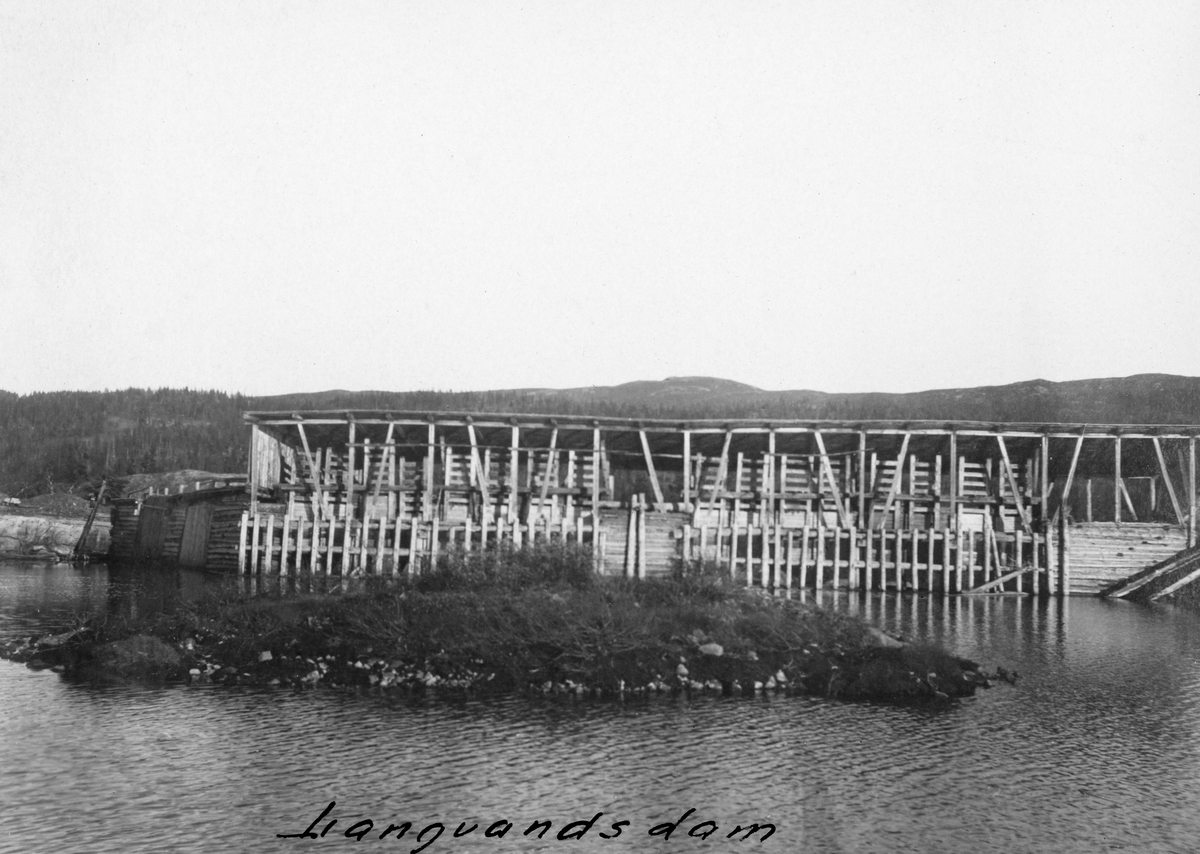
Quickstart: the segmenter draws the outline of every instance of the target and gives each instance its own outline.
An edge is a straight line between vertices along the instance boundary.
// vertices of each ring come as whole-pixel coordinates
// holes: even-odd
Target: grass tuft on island
[[[170,613],[139,619],[92,619],[69,632],[27,641],[4,650],[8,657],[88,678],[182,680],[306,687],[321,685],[359,688],[560,693],[612,697],[658,692],[709,691],[731,694],[776,690],[848,699],[899,702],[946,702],[991,684],[975,665],[932,645],[901,643],[851,616],[743,588],[715,566],[696,563],[668,578],[641,580],[602,577],[593,572],[591,552],[571,544],[549,543],[524,548],[442,554],[437,570],[411,578],[331,580],[346,590],[316,593],[244,593],[235,585],[216,589]]]

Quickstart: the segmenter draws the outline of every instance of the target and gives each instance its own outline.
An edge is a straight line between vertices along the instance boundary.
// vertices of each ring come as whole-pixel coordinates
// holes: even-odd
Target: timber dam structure
[[[683,562],[712,561],[749,585],[775,589],[830,588],[950,593],[1001,592],[1049,595],[1127,593],[1129,587],[1172,592],[1200,575],[1196,546],[1196,444],[1200,426],[892,421],[668,420],[448,412],[321,411],[245,412],[250,434],[248,477],[118,500],[113,511],[113,556],[119,559],[157,559],[245,574],[389,575],[424,571],[450,550],[475,550],[563,539],[590,549],[600,573],[641,577],[666,574]]]

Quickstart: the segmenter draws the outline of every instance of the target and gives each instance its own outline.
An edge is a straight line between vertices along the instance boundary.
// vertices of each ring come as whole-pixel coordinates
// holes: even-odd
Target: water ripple
[[[835,599],[837,606],[865,612],[894,632],[944,642],[961,655],[1020,670],[1021,680],[945,709],[898,708],[806,698],[664,698],[617,703],[499,699],[459,701],[203,687],[149,688],[72,684],[55,675],[0,662],[0,795],[7,807],[0,851],[181,852],[294,850],[299,843],[274,834],[302,831],[332,800],[335,831],[306,845],[328,851],[354,843],[338,833],[361,819],[377,822],[365,846],[410,851],[412,836],[432,821],[448,828],[426,851],[710,851],[743,845],[723,838],[738,823],[769,821],[777,826],[771,850],[853,852],[1192,850],[1200,832],[1200,632],[1193,614],[1095,602],[1037,603],[1011,598],[944,600],[877,597]],[[0,634],[38,631],[74,611],[125,606],[98,572],[0,567]],[[585,840],[568,844],[553,837],[567,822],[587,819],[605,813]],[[678,819],[687,809],[695,810],[668,843],[646,835],[653,824]],[[402,844],[373,839],[390,822],[415,824]],[[707,819],[722,829],[708,842],[686,836],[688,829]],[[504,840],[484,839],[483,830],[500,819],[515,824]],[[544,840],[521,834],[537,818],[554,822]],[[597,836],[620,818],[631,822],[615,840]],[[459,840],[450,837],[460,822],[480,827]]]

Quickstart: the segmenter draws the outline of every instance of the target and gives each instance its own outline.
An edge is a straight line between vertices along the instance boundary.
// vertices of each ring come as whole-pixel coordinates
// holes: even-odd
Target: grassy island
[[[689,566],[667,579],[636,580],[600,577],[593,572],[590,552],[556,542],[531,548],[443,555],[437,570],[410,578],[349,580],[347,592],[249,594],[222,587],[169,613],[134,620],[92,619],[70,632],[25,641],[6,648],[6,656],[87,678],[130,678],[262,684],[299,688],[322,685],[381,690],[527,691],[613,697],[661,691],[709,691],[730,694],[774,690],[850,699],[914,702],[939,701],[970,695],[990,681],[976,666],[931,645],[902,643],[850,616],[745,589],[711,566]]]

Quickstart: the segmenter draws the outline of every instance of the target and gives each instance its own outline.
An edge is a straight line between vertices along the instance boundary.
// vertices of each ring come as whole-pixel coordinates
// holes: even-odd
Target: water
[[[430,824],[427,852],[633,851],[990,852],[1194,851],[1200,848],[1200,618],[1189,612],[1091,600],[1039,603],[1013,597],[951,599],[825,596],[825,605],[862,611],[893,632],[941,641],[962,655],[1021,672],[1017,687],[1002,685],[946,710],[897,708],[797,698],[659,700],[618,703],[525,700],[453,701],[210,687],[133,688],[79,684],[0,661],[0,852],[171,852],[415,849],[415,834]],[[166,607],[205,584],[200,574],[171,574],[147,579],[97,566],[81,569],[0,563],[0,638],[57,627],[75,614]],[[301,833],[331,800],[337,825],[320,840],[276,839],[278,833]],[[776,834],[762,843],[726,838],[735,825],[771,821]],[[579,842],[554,838],[566,823],[588,819],[605,813]],[[695,809],[668,840],[646,832]],[[351,824],[370,819],[374,828],[362,843],[341,834]],[[376,838],[389,823],[414,825],[402,840]],[[520,834],[538,818],[554,822],[542,840]],[[503,838],[483,838],[485,828],[504,819],[515,825]],[[685,834],[702,820],[720,828],[705,841]],[[629,822],[614,839],[599,837],[621,819]],[[454,840],[460,822],[477,830]]]

